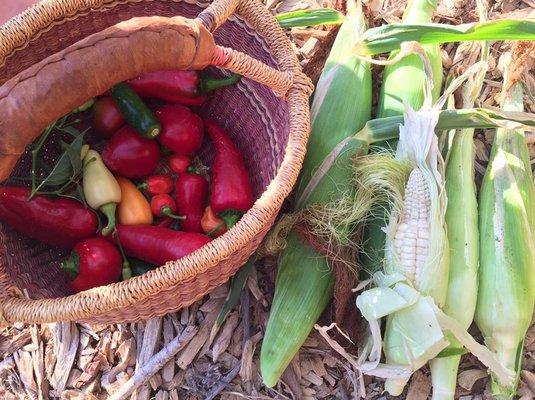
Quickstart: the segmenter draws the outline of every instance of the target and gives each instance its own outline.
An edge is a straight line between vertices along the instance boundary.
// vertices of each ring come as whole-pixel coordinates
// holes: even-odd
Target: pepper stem
[[[108,222],[107,226],[102,229],[102,234],[103,236],[107,236],[114,231],[116,223],[116,219],[115,215],[117,206],[117,203],[109,203],[100,207],[100,211],[105,215],[108,221]]]
[[[131,278],[132,276],[132,271],[130,263],[127,258],[119,238],[118,233],[116,227],[114,227],[113,232],[113,236],[120,251],[123,260],[122,269],[122,280],[126,280]]]
[[[185,220],[186,218],[185,216],[181,216],[175,215],[169,206],[166,206],[161,209],[161,216],[163,216],[178,220]]]
[[[217,78],[209,76],[210,75],[203,74],[201,78],[200,89],[201,93],[206,94],[220,88],[232,85],[236,83],[241,80],[241,75],[233,74],[228,77],[222,78]]]
[[[145,182],[143,182],[138,185],[137,184],[137,189],[142,190],[148,190],[148,184]]]
[[[72,253],[68,258],[61,263],[61,268],[66,272],[68,276],[72,279],[76,278],[79,273],[79,255],[75,253]]]
[[[243,214],[243,213],[233,210],[228,210],[219,214],[219,217],[225,221],[226,227],[230,230],[241,218]]]

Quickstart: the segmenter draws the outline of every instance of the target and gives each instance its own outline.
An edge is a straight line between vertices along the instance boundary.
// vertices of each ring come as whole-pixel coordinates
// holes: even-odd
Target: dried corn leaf
[[[479,380],[487,376],[487,372],[480,369],[471,369],[460,372],[458,376],[458,385],[464,389],[471,391],[475,383]]]

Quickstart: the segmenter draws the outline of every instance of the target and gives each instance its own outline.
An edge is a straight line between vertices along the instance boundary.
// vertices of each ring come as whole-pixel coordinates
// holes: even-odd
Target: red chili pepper
[[[162,70],[146,73],[127,82],[141,97],[152,97],[172,103],[176,103],[188,106],[198,106],[204,103],[207,97],[206,95],[212,91],[222,87],[231,85],[239,81],[240,75],[233,75],[227,78],[220,79],[207,76],[201,76],[198,71],[188,70]]]
[[[104,97],[96,100],[95,104],[93,106],[92,125],[98,135],[103,138],[107,139],[112,136],[115,132],[125,124],[124,118],[112,97]]]
[[[205,121],[206,128],[215,148],[215,155],[212,168],[212,172],[210,205],[213,211],[223,219],[224,219],[229,229],[238,221],[242,213],[248,211],[252,206],[254,202],[249,174],[245,166],[243,157],[236,146],[222,128],[212,121]]]
[[[173,223],[173,219],[171,218],[165,217],[167,218],[163,218],[154,225],[158,227],[170,228]]]
[[[177,231],[165,228],[154,226],[123,226],[117,226],[118,236],[125,252],[131,256],[153,264],[162,265],[169,261],[173,261],[185,256],[211,241],[208,236],[197,233]]]
[[[208,193],[208,181],[202,176],[197,174],[185,172],[179,175],[175,185],[175,194],[177,209],[179,214],[185,216],[185,220],[181,222],[181,229],[188,232],[203,232],[201,222]]]
[[[173,198],[167,194],[160,194],[153,197],[151,201],[151,208],[154,215],[158,217],[166,217],[174,219],[184,220],[186,218],[182,216],[178,216],[175,214],[177,210],[176,204]]]
[[[160,150],[158,145],[155,141],[143,138],[139,135],[129,126],[125,126],[112,136],[102,153],[103,160],[107,167],[113,172],[118,175],[129,178],[140,178],[145,177],[153,173],[158,164],[160,156]]]
[[[158,108],[156,111],[156,116],[161,121],[162,129],[157,139],[163,146],[178,154],[186,155],[190,155],[198,151],[202,144],[204,137],[204,131],[202,119],[186,107],[175,104],[169,104]]]
[[[178,174],[182,173],[187,171],[191,164],[191,160],[188,156],[184,155],[176,154],[174,154],[169,157],[168,163],[169,161],[169,166],[171,170],[172,171]]]
[[[147,191],[150,195],[167,194],[173,192],[173,181],[171,177],[164,175],[154,175],[145,179],[137,188]]]
[[[98,226],[98,220],[94,212],[76,200],[65,198],[52,198],[41,195],[36,196],[29,202],[30,189],[19,187],[0,187],[0,220],[19,232],[49,245],[72,249],[79,241],[95,236]]]
[[[92,238],[79,242],[74,248],[70,257],[63,262],[62,267],[71,278],[70,287],[74,292],[79,292],[119,281],[122,273],[122,256],[115,246],[106,240],[99,238]]]

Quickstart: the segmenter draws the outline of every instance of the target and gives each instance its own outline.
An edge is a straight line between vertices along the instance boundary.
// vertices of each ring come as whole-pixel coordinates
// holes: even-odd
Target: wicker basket
[[[0,224],[0,324],[5,325],[16,322],[39,323],[72,320],[100,323],[116,323],[151,318],[191,304],[216,287],[227,281],[252,254],[270,228],[283,201],[290,192],[297,178],[305,152],[309,126],[308,98],[312,89],[310,81],[302,74],[288,39],[269,12],[256,0],[216,0],[212,3],[189,0],[45,0],[0,27],[0,103],[0,108],[10,107],[2,104],[30,74],[39,74],[52,55],[65,58],[61,52],[87,48],[79,43],[107,31],[118,23],[136,17],[159,16],[166,17],[183,16],[197,50],[206,44],[203,51],[209,56],[209,61],[179,65],[199,67],[209,64],[242,74],[245,78],[236,86],[218,91],[199,112],[215,119],[234,136],[244,154],[250,170],[257,202],[233,229],[190,255],[127,281],[98,288],[69,296],[64,275],[58,265],[65,251],[48,247],[15,233],[7,226]],[[13,175],[28,172],[28,151],[22,154],[0,148],[0,167],[6,167]],[[16,139],[18,133],[9,128],[5,112],[0,117],[0,138]],[[148,60],[142,71],[172,67],[168,60]],[[105,78],[107,86],[130,77],[140,69]],[[24,120],[24,111],[13,108],[15,122]],[[141,30],[150,30],[154,24],[150,18],[143,19],[145,26]],[[49,97],[58,101],[70,102],[68,92],[61,98]],[[158,22],[171,23],[177,18],[158,18]],[[29,141],[26,137],[25,147],[36,137],[35,132]],[[29,91],[20,91],[25,97]],[[38,132],[45,126],[38,126]]]

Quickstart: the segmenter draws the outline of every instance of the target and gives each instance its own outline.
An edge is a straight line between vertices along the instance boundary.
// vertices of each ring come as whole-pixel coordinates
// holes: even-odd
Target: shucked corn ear
[[[365,28],[365,22],[361,11],[356,9],[355,1],[347,1],[348,14],[339,31],[317,86],[311,109],[312,128],[307,153],[296,192],[297,196],[303,197],[299,202],[301,207],[310,204],[323,204],[333,200],[351,188],[351,172],[349,152],[346,159],[336,164],[307,196],[303,195],[316,169],[340,142],[362,128],[369,119],[371,112],[371,72],[369,63],[351,55],[352,49]],[[320,315],[333,297],[334,278],[327,259],[301,240],[297,233],[291,232],[287,239],[287,245],[280,255],[274,298],[261,349],[260,365],[263,381],[269,387],[274,386],[309,334]]]
[[[493,378],[492,387],[495,398],[509,399],[515,394],[522,359],[523,341],[533,315],[535,298],[535,247],[533,218],[535,199],[530,162],[523,132],[518,130],[497,129],[487,170],[481,186],[479,207],[480,207],[479,227],[480,231],[480,268],[479,291],[475,320],[484,337],[486,345],[495,353],[499,361],[506,367],[517,371],[513,385],[501,385]],[[507,111],[522,111],[523,103],[521,83],[514,83],[510,90],[505,92],[502,108]],[[509,65],[511,58],[509,53],[500,60],[505,65]],[[509,87],[508,75],[506,70],[504,76],[504,87]]]
[[[419,55],[413,53],[394,64],[385,66],[377,108],[377,118],[402,115],[404,110],[404,102],[414,109],[420,109],[424,102],[424,88],[429,78],[424,70],[423,62]],[[375,272],[384,256],[385,234],[383,230],[386,214],[380,206],[374,217],[366,224],[364,235],[366,239],[361,257],[362,270],[369,274]],[[403,17],[403,24],[430,23],[437,4],[435,0],[410,0],[407,4]],[[432,100],[436,101],[440,94],[442,79],[442,64],[439,46],[431,44],[423,46],[431,67],[433,84],[432,93]],[[385,147],[395,149],[397,141],[393,140],[387,142],[377,143],[375,148]],[[399,53],[396,51],[391,54],[391,59]]]
[[[386,229],[386,240],[384,273],[377,273],[375,277],[378,287],[364,292],[357,297],[357,305],[367,320],[388,315],[385,333],[384,351],[388,365],[404,366],[407,372],[405,376],[386,380],[385,388],[391,395],[400,395],[412,372],[421,367],[440,352],[448,344],[428,302],[441,306],[446,298],[448,280],[449,256],[445,222],[446,200],[444,188],[443,164],[434,130],[438,120],[438,109],[416,112],[408,106],[405,113],[405,123],[401,126],[396,158],[410,162],[413,168],[405,188],[404,203],[401,211],[393,211]],[[374,344],[376,349],[381,346],[380,338],[375,337]]]

